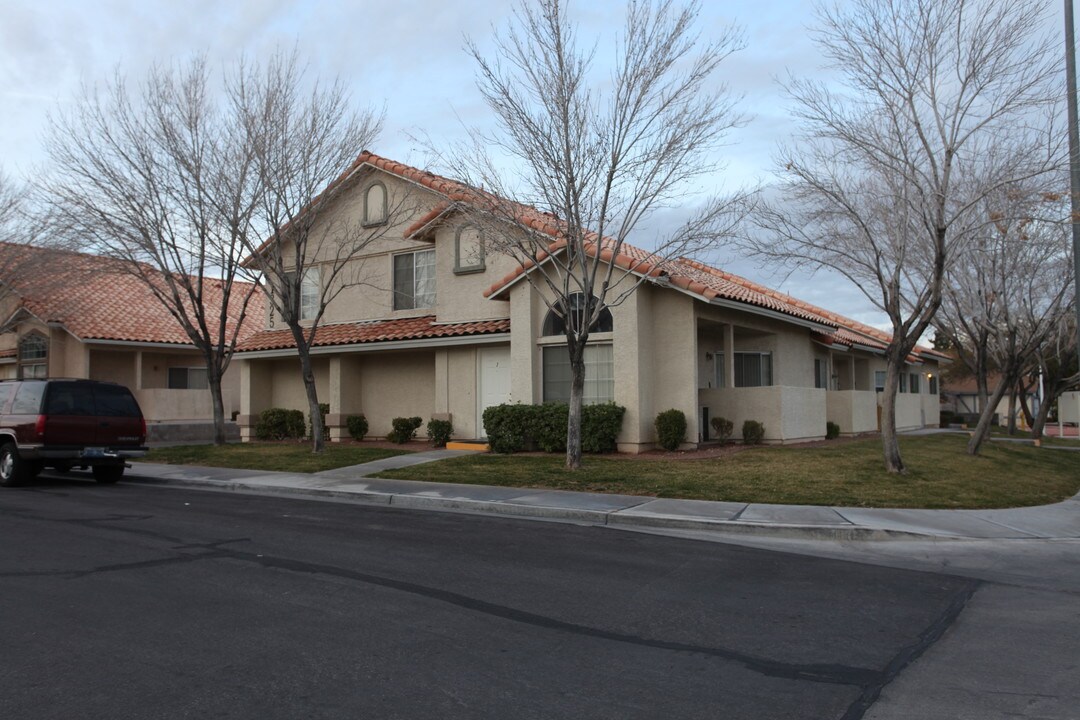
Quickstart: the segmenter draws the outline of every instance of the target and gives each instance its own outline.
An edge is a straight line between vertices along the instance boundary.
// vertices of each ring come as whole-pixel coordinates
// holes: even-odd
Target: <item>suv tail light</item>
[[[47,415],[38,415],[36,420],[35,427],[35,432],[39,440],[44,437],[47,419]]]

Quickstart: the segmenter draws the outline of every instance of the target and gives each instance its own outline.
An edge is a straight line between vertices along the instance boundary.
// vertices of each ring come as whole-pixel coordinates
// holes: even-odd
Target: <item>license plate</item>
[[[87,447],[81,452],[81,457],[96,458],[104,457],[105,453],[105,448],[101,447]]]

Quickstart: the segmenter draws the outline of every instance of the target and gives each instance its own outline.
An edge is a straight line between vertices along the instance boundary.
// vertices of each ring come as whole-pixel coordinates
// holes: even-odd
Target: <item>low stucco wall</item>
[[[769,387],[706,389],[699,390],[699,404],[703,407],[709,407],[709,418],[724,417],[734,422],[734,437],[740,437],[742,424],[747,420],[755,420],[765,424],[765,441],[770,442],[787,442],[823,438],[826,430],[826,391],[821,389],[778,386]]]
[[[205,389],[173,389],[153,388],[151,389],[135,389],[133,392],[147,421],[206,420],[214,418],[210,392]]]
[[[1080,392],[1068,392],[1062,394],[1058,402],[1059,414],[1062,422],[1075,424],[1080,423]]]
[[[904,393],[898,393],[896,397],[896,426],[898,430],[917,429],[924,426],[924,411],[922,399],[923,395]]]
[[[830,391],[826,393],[827,412],[827,420],[838,425],[842,434],[854,434],[866,432],[872,432],[877,430],[877,407],[876,392],[872,391],[846,390],[848,391]]]

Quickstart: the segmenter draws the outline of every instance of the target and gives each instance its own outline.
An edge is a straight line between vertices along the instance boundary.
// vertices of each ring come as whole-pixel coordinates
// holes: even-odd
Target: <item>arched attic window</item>
[[[387,194],[385,186],[380,182],[376,181],[367,187],[364,193],[363,224],[367,226],[379,225],[387,222]]]
[[[542,330],[542,336],[554,336],[565,335],[566,329],[565,313],[561,314],[552,309],[546,316]],[[598,333],[613,332],[612,316],[608,308],[604,306],[590,328],[590,332]],[[580,293],[574,293],[569,298],[569,313],[580,318],[585,309],[584,294]]]

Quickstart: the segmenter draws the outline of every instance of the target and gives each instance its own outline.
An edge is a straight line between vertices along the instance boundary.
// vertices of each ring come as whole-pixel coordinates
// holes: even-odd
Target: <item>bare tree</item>
[[[882,430],[885,465],[890,472],[904,472],[896,431],[895,403],[900,373],[913,348],[930,326],[942,299],[942,279],[968,238],[983,221],[978,214],[982,199],[1019,180],[1029,187],[1049,181],[1054,170],[1061,167],[1063,153],[1050,126],[1059,94],[1051,86],[1057,75],[1055,45],[1040,32],[1045,6],[1038,0],[854,0],[848,4],[820,8],[816,43],[837,73],[835,85],[792,78],[786,85],[802,129],[795,143],[778,151],[779,200],[762,202],[756,215],[757,230],[742,243],[760,258],[793,267],[830,268],[849,278],[890,320],[893,335],[885,351],[888,369],[882,404]]]
[[[629,2],[622,31],[614,49],[615,67],[596,72],[593,47],[580,45],[565,4],[559,0],[527,0],[516,6],[512,21],[496,38],[496,57],[490,58],[471,40],[466,47],[478,66],[478,85],[500,128],[492,137],[474,131],[471,143],[445,160],[455,176],[490,191],[463,198],[461,207],[476,223],[493,225],[484,235],[489,250],[509,255],[521,266],[540,297],[563,320],[571,370],[566,466],[574,470],[581,466],[581,414],[585,373],[585,351],[591,332],[607,309],[624,301],[647,278],[658,275],[665,259],[688,254],[734,232],[740,206],[733,197],[706,198],[694,218],[644,251],[625,244],[654,210],[691,197],[697,183],[718,169],[714,154],[727,132],[741,121],[728,91],[712,81],[718,66],[742,41],[734,29],[724,30],[717,39],[702,42],[695,28],[699,7],[696,1],[682,8],[667,0]]]
[[[355,109],[341,81],[310,83],[295,53],[276,53],[265,65],[253,64],[243,67],[230,84],[229,93],[254,152],[254,168],[260,188],[252,226],[256,231],[247,235],[249,257],[246,263],[265,277],[273,319],[287,328],[296,347],[311,418],[313,452],[324,448],[324,430],[310,352],[329,304],[346,288],[373,283],[361,257],[372,242],[384,236],[407,201],[386,199],[380,223],[371,223],[344,213],[331,212],[342,192],[356,183],[361,164],[356,154],[375,140],[382,122],[379,112]]]
[[[46,141],[54,172],[42,183],[43,195],[52,206],[59,233],[116,260],[115,268],[137,278],[174,318],[204,359],[212,402],[216,444],[226,442],[222,378],[230,364],[256,283],[242,281],[238,272],[257,197],[255,155],[240,118],[215,94],[204,58],[197,58],[184,67],[154,67],[136,88],[119,75],[102,91],[86,87],[74,109],[53,116]]]
[[[1031,434],[1034,439],[1042,438],[1050,410],[1065,392],[1077,388],[1080,383],[1080,366],[1077,353],[1077,329],[1074,309],[1067,309],[1044,343],[1036,352],[1036,381],[1042,384],[1043,396],[1031,426]]]
[[[969,355],[978,358],[971,367],[979,381],[980,389],[986,390],[988,368],[992,365],[998,374],[998,384],[981,400],[979,421],[968,445],[968,453],[977,454],[989,433],[993,416],[1005,393],[1011,393],[1010,411],[1015,410],[1015,388],[1036,362],[1038,352],[1072,307],[1068,302],[1072,279],[1067,240],[1062,223],[1044,220],[1035,216],[1040,204],[1029,200],[1030,196],[1011,187],[986,200],[990,222],[977,232],[973,232],[962,256],[950,265],[946,278],[942,313],[948,327],[964,329],[954,338],[956,345],[974,348]],[[961,355],[968,364],[973,360],[966,353]]]

